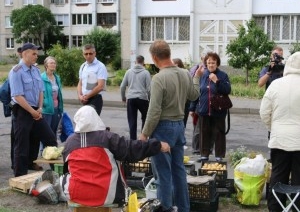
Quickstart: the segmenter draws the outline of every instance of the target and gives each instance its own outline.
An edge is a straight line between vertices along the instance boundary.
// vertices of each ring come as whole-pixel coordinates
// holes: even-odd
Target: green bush
[[[230,75],[229,77],[231,85],[232,84],[243,83],[247,83],[246,82],[245,76],[237,75]]]
[[[112,79],[111,85],[114,86],[120,86],[124,77],[124,76],[126,72],[126,70],[119,70],[117,71],[116,71],[115,75]]]
[[[262,98],[265,92],[265,88],[264,87],[260,87],[256,84],[258,83],[250,83],[250,84],[246,86],[245,83],[231,83],[231,95],[239,97],[255,98],[260,99]]]
[[[62,84],[66,86],[74,86],[78,84],[78,76],[80,65],[85,61],[82,55],[82,51],[81,49],[76,47],[68,48],[64,49],[60,44],[55,44],[48,52],[49,55],[55,57],[57,61],[57,70],[56,70],[58,74],[61,78]]]

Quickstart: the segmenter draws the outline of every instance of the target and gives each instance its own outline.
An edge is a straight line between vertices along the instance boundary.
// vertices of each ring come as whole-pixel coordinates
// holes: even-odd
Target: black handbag
[[[213,110],[220,111],[228,110],[228,109],[232,108],[233,105],[228,95],[222,94],[214,94],[210,99],[210,105]]]

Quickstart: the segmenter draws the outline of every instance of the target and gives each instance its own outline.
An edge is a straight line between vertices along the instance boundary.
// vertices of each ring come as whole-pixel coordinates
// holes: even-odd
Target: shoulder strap
[[[227,113],[228,111],[227,118],[227,130],[225,131],[225,135],[228,134],[228,133],[230,129],[230,111],[228,108],[228,110]]]

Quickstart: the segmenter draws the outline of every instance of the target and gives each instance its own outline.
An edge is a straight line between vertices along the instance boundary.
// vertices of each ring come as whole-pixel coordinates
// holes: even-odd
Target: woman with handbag
[[[207,68],[201,76],[200,72],[196,72],[195,76],[200,76],[200,95],[198,104],[196,110],[199,115],[200,127],[200,148],[201,160],[204,161],[209,159],[209,155],[211,152],[211,146],[215,145],[215,156],[217,161],[221,161],[225,157],[226,151],[226,145],[225,120],[228,110],[232,105],[230,100],[228,96],[231,91],[231,85],[227,74],[223,71],[218,68],[221,62],[218,54],[212,52],[208,52],[204,59],[204,63]]]

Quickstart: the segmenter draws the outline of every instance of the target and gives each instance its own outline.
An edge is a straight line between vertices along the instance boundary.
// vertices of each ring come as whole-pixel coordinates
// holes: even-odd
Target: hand
[[[203,75],[204,71],[204,67],[201,65],[200,64],[194,75],[196,77],[201,77]]]
[[[209,78],[211,80],[215,83],[216,83],[218,79],[216,75],[214,73],[210,73]]]
[[[36,110],[31,114],[34,120],[38,120],[42,118],[42,114],[38,111],[40,110]]]
[[[146,141],[147,139],[147,137],[143,134],[142,133],[139,137],[139,140]]]
[[[195,113],[196,112],[190,111],[189,114],[191,117],[194,117]]]
[[[168,143],[161,141],[161,152],[170,152],[170,147]]]
[[[80,94],[79,99],[82,104],[86,104],[88,100],[85,95],[81,95]]]

